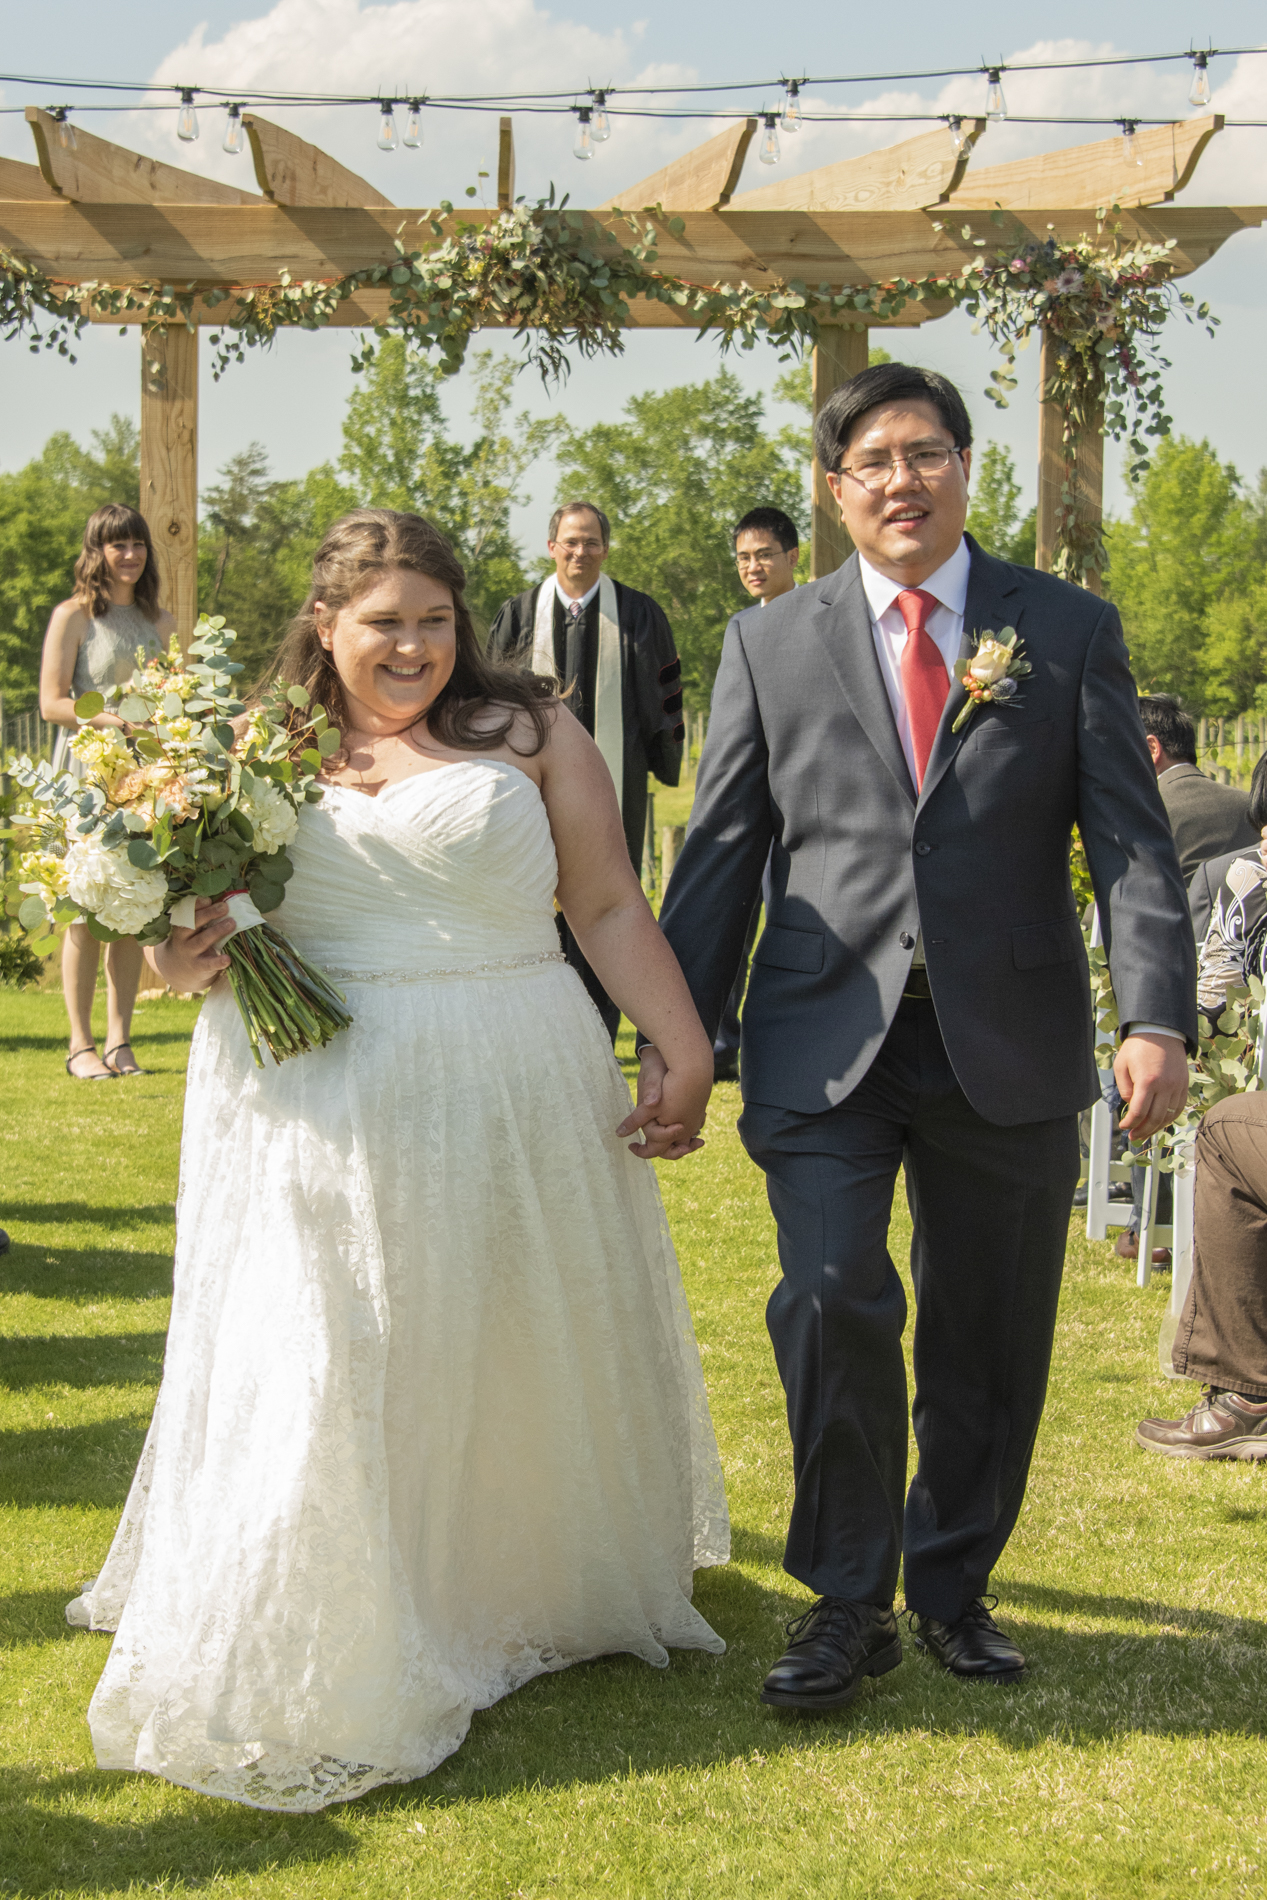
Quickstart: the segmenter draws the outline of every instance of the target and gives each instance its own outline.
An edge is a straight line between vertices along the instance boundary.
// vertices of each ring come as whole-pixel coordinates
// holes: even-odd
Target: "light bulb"
[[[962,154],[966,143],[966,136],[964,132],[962,119],[958,116],[953,115],[948,118],[947,122],[956,156]]]
[[[1191,105],[1204,106],[1211,102],[1211,90],[1208,72],[1208,53],[1202,52],[1193,55],[1194,69],[1192,81],[1188,97]]]
[[[1121,121],[1123,136],[1123,143],[1122,154],[1124,161],[1129,162],[1134,161],[1136,156],[1135,143],[1135,134],[1137,127],[1137,122],[1129,120]]]
[[[394,117],[394,101],[381,101],[381,114],[377,142],[378,148],[383,151],[392,151],[396,149],[398,141],[397,129]]]
[[[780,146],[774,113],[765,113],[764,118],[764,131],[762,136],[758,155],[761,163],[771,165],[777,163],[780,157]]]
[[[591,135],[594,143],[605,142],[612,134],[606,106],[607,93],[601,89],[593,93],[593,104],[591,112]]]
[[[1001,81],[1001,68],[990,68],[987,73],[989,81],[986,110],[986,117],[997,120],[1006,119],[1007,109]]]
[[[194,94],[192,89],[182,89],[181,96],[182,101],[178,117],[176,131],[178,139],[184,142],[195,142],[199,136],[199,124],[194,102]]]
[[[58,138],[59,144],[64,150],[73,151],[77,149],[77,140],[74,128],[68,117],[66,108],[59,108],[53,115],[57,121],[58,127]]]
[[[421,117],[421,102],[413,99],[409,104],[409,114],[402,142],[405,147],[418,150],[423,144],[424,138]]]
[[[799,96],[799,81],[791,80],[786,83],[786,101],[780,121],[780,125],[785,133],[795,133],[800,129],[802,118]]]
[[[591,109],[587,107],[578,109],[578,133],[574,148],[574,156],[580,160],[589,160],[594,156],[591,120]]]
[[[241,119],[239,105],[233,104],[228,107],[228,119],[221,148],[230,155],[240,155],[244,148],[245,140],[245,131]]]

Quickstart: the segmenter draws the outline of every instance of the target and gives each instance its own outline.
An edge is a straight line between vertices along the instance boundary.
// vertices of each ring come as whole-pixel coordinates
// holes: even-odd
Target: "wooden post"
[[[1238,768],[1243,764],[1246,746],[1246,722],[1243,714],[1237,716],[1235,734],[1236,758]]]
[[[868,366],[869,336],[868,329],[824,328],[812,356],[812,396],[815,421],[827,398],[844,382]],[[812,511],[811,578],[818,579],[832,572],[853,553],[853,543],[842,523],[839,508],[827,485],[825,474],[816,457],[812,457]]]
[[[141,510],[149,525],[158,567],[160,603],[175,615],[182,647],[189,644],[197,612],[197,396],[198,336],[183,325],[169,325],[142,339],[143,360],[142,375],[140,488]]]
[[[649,892],[654,893],[656,886],[655,824],[655,805],[654,794],[648,793],[643,845],[642,879]]]
[[[1062,413],[1058,404],[1041,400],[1041,392],[1048,388],[1054,368],[1051,339],[1044,330],[1040,371],[1040,414],[1036,566],[1043,571],[1052,571],[1056,548],[1056,533],[1065,478]],[[1103,432],[1101,411],[1095,426],[1079,437],[1076,446],[1082,502],[1098,522],[1103,518]],[[1102,576],[1092,572],[1083,583],[1096,595],[1102,592]]]
[[[499,211],[507,211],[513,208],[515,193],[515,156],[512,117],[502,116],[499,122],[499,148],[497,198]]]
[[[666,825],[661,827],[661,875],[663,886],[666,890],[674,869],[677,857],[685,838],[685,826]]]

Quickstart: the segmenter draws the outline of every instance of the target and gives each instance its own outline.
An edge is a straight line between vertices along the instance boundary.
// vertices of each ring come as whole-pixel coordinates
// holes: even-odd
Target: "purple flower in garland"
[[[1056,281],[1056,291],[1061,294],[1066,294],[1074,291],[1082,287],[1084,280],[1083,273],[1073,268],[1066,268],[1060,275]]]

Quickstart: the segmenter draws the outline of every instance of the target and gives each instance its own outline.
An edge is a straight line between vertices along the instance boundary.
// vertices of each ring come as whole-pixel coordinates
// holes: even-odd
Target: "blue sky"
[[[237,0],[237,5],[135,0],[124,10],[65,0],[54,9],[8,9],[0,57],[10,73],[344,90],[492,91],[611,83],[748,80],[785,72],[887,72],[907,66],[973,65],[981,60],[1267,43],[1267,10],[1261,5],[1097,4],[1064,0],[1054,39],[1052,9],[1035,5],[880,8],[830,6],[811,0],[787,11],[746,1],[542,7],[529,0],[396,0],[386,7],[359,0]],[[1267,236],[1255,232],[1232,242],[1192,281],[1224,321],[1216,342],[1176,324],[1166,339],[1175,427],[1210,439],[1250,477],[1266,462],[1262,330],[1267,311]],[[231,452],[259,439],[282,476],[337,454],[342,409],[352,382],[347,334],[286,336],[271,354],[201,384],[200,465],[204,484]],[[0,348],[0,467],[20,466],[57,427],[84,437],[114,411],[137,413],[139,342],[94,331],[75,365]],[[454,197],[495,161],[496,118],[451,118],[431,128],[422,152],[378,153],[372,110],[308,113],[289,121],[404,206]],[[616,121],[612,138],[587,167],[571,158],[571,128],[560,119],[517,119],[518,188],[533,195],[551,183],[596,203],[710,134],[710,127]],[[539,412],[556,403],[576,425],[615,415],[630,394],[712,374],[718,360],[715,345],[664,333],[634,333],[622,360],[577,365],[565,390],[549,398],[529,374],[519,384],[524,404]],[[1028,496],[1034,487],[1036,351],[1020,358],[1021,380],[1010,410],[999,416],[981,396],[994,361],[986,342],[957,316],[898,336],[895,353],[938,367],[962,383],[982,441],[992,436],[1010,443]],[[1165,66],[1008,80],[1012,111],[1184,116],[1188,69]],[[196,147],[177,145],[171,112],[83,116],[90,129],[189,168],[250,184],[248,161],[225,158],[211,114]],[[1267,203],[1267,131],[1226,132],[1213,142],[1183,202]],[[828,97],[882,111],[980,110],[984,83],[975,78],[859,87]],[[781,177],[910,135],[900,123],[817,128],[785,141]],[[1267,120],[1267,56],[1214,62],[1215,109]],[[1007,124],[989,128],[982,164],[1103,134]],[[552,495],[552,471],[540,468],[518,527],[533,542]],[[733,361],[745,384],[769,392],[780,367],[772,350]],[[20,111],[0,115],[0,152],[29,161],[33,153]],[[56,87],[0,85],[0,106],[56,102]],[[459,377],[448,400],[456,423],[465,421],[466,391]],[[738,91],[727,102],[749,111],[775,100]],[[1109,456],[1109,502],[1122,506],[1116,458]],[[754,184],[770,177],[750,159]]]

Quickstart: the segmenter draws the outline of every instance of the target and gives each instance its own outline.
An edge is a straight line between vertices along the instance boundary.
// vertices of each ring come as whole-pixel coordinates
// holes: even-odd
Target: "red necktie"
[[[917,790],[921,789],[925,772],[949,689],[949,676],[943,659],[926,626],[927,617],[939,602],[923,589],[901,591],[895,598],[909,635],[902,652],[900,670],[915,762]]]

